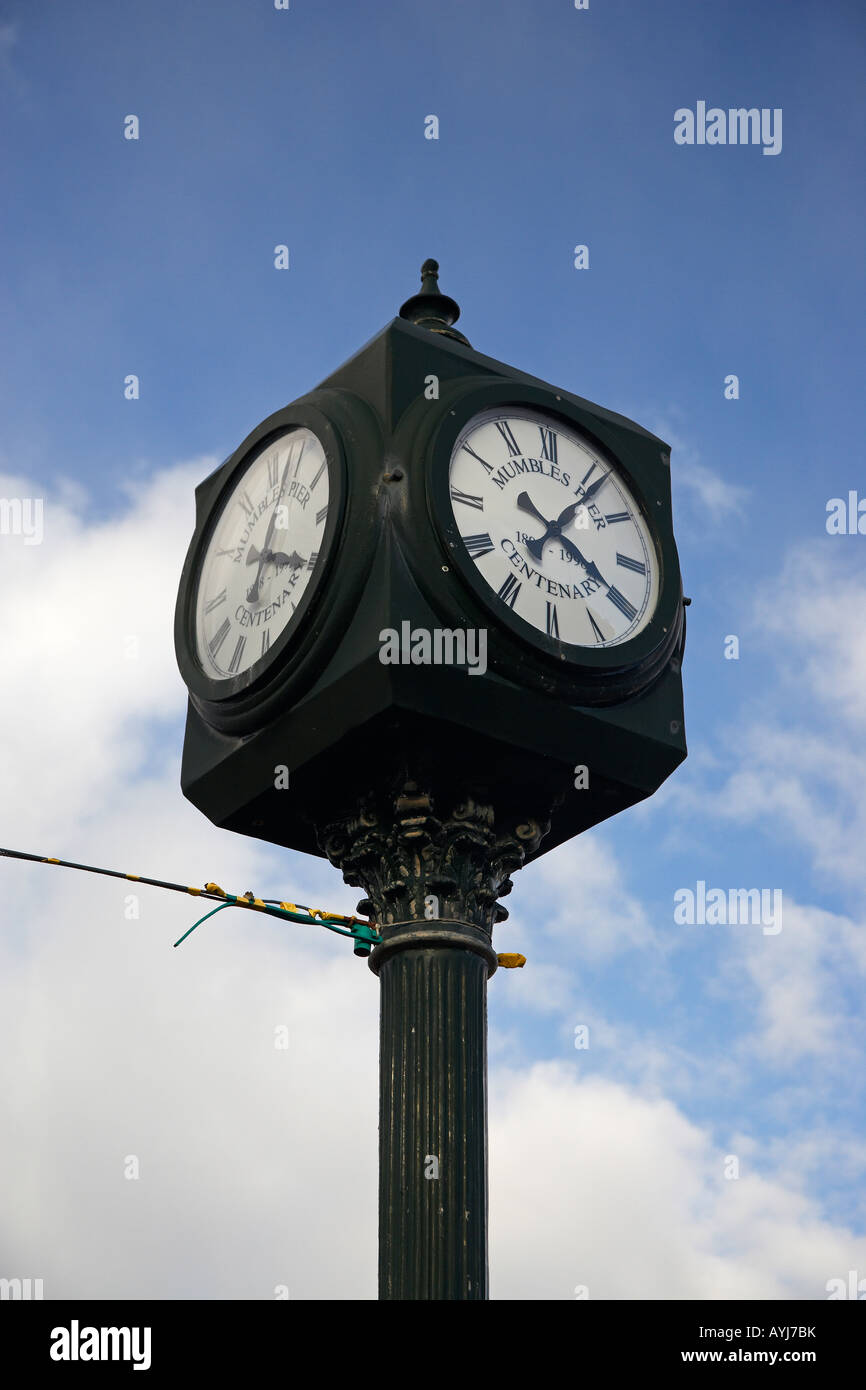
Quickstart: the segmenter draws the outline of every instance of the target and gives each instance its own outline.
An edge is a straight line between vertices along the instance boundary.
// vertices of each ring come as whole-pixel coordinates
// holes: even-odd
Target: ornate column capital
[[[490,938],[494,924],[506,920],[508,912],[497,900],[512,891],[511,875],[524,865],[527,854],[535,852],[550,823],[528,819],[520,823],[498,824],[493,803],[471,797],[435,795],[412,780],[403,780],[395,792],[364,797],[356,812],[321,828],[318,841],[331,862],[342,871],[345,883],[362,887],[368,896],[358,904],[358,912],[372,916],[383,929],[398,923],[459,921],[480,929]]]

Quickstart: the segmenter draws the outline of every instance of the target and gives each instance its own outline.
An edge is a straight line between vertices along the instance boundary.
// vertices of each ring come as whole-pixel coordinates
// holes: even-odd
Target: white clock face
[[[259,454],[241,475],[217,519],[200,569],[195,602],[196,651],[203,670],[213,679],[224,679],[243,673],[266,655],[293,617],[313,578],[325,528],[329,501],[329,470],[322,445],[310,430],[298,428],[283,435]]]
[[[624,479],[579,431],[542,413],[508,407],[484,412],[470,421],[456,442],[450,463],[449,490],[455,522],[471,561],[497,601],[540,632],[568,644],[591,648],[609,647],[634,637],[651,620],[659,594],[658,556],[647,525]]]

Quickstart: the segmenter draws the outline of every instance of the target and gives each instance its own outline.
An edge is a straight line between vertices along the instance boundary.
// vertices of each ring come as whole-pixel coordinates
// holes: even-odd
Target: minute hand
[[[247,592],[247,603],[256,603],[258,599],[264,563],[270,553],[269,547],[275,528],[276,520],[286,482],[288,471],[292,458],[290,453],[284,469],[277,498],[272,512],[261,552],[258,557],[258,566],[253,583]]]
[[[607,471],[580,496],[578,501],[578,505],[586,504],[587,499],[593,498],[607,480],[610,475],[610,470]]]
[[[566,536],[560,536],[559,541],[562,546],[585,570],[588,576],[607,588],[611,587],[603,577],[593,561],[588,561],[577,547]]]

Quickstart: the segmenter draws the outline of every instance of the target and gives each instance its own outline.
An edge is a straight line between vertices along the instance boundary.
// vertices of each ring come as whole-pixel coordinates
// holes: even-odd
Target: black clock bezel
[[[346,465],[343,445],[332,423],[316,408],[307,405],[290,407],[269,417],[252,432],[222,466],[201,487],[212,485],[203,503],[180,579],[175,619],[175,643],[178,666],[192,698],[211,722],[218,726],[227,717],[242,716],[266,698],[272,686],[285,676],[288,655],[299,656],[327,585],[327,578],[338,549],[337,540],[343,524],[347,498]],[[317,437],[326,459],[329,482],[329,508],[316,565],[294,614],[273,645],[245,671],[226,678],[212,678],[204,669],[198,657],[196,639],[196,598],[202,563],[218,521],[244,474],[271,444],[299,429],[307,429]]]
[[[652,510],[665,506],[656,481],[661,466],[660,441],[653,460],[634,449],[619,451],[605,441],[586,419],[585,413],[561,397],[552,405],[550,393],[527,385],[499,384],[480,387],[464,395],[438,425],[427,451],[427,505],[444,554],[483,611],[495,615],[496,625],[524,645],[529,643],[543,660],[562,674],[563,668],[591,682],[608,685],[612,677],[630,675],[629,686],[610,693],[609,698],[623,698],[650,683],[667,662],[678,643],[682,624],[682,588],[675,548],[670,556]],[[473,418],[499,410],[506,418],[509,408],[539,412],[555,424],[557,420],[589,442],[603,460],[615,469],[630,490],[646,524],[659,566],[659,589],[654,613],[640,632],[625,641],[595,650],[548,637],[500,601],[481,577],[461,538],[450,501],[450,465],[456,442]]]

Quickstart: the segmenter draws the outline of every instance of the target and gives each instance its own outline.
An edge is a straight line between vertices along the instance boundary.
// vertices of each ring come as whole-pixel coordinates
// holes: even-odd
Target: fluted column
[[[381,984],[380,1066],[379,1297],[384,1300],[482,1300],[487,1298],[487,980],[498,965],[492,942],[492,925],[508,916],[496,899],[512,890],[509,877],[537,845],[548,826],[532,820],[520,826],[496,827],[494,807],[468,798],[438,806],[432,794],[407,781],[396,796],[367,800],[356,814],[326,828],[320,842],[349,883],[362,885],[368,895],[358,910],[375,917],[383,934],[369,961]]]

